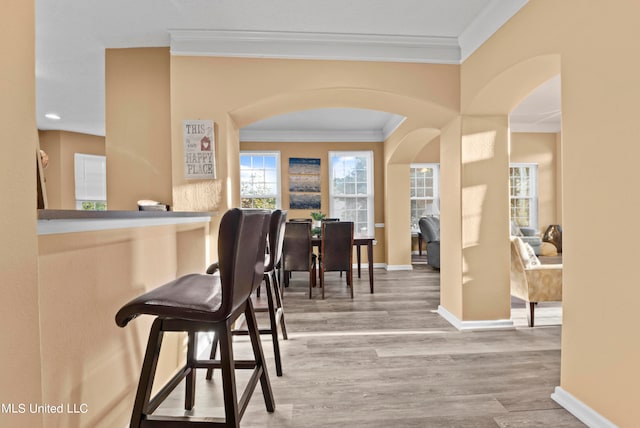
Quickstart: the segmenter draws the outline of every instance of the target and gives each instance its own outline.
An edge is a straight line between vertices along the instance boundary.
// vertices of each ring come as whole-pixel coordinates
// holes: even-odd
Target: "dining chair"
[[[221,220],[218,238],[219,269],[215,275],[191,274],[182,276],[135,298],[123,306],[115,316],[116,325],[123,328],[132,320],[141,315],[155,315],[150,332],[129,427],[206,426],[240,427],[240,422],[256,386],[260,382],[267,412],[275,412],[275,403],[262,349],[255,315],[250,295],[261,282],[264,270],[265,251],[270,215],[269,211],[232,209],[226,212]],[[225,418],[218,422],[210,417],[193,417],[190,412],[195,404],[196,369],[217,368],[221,369]],[[164,332],[186,332],[188,340],[185,365],[151,398]],[[231,330],[234,323],[243,313],[246,319],[253,352],[253,360],[235,360]],[[177,417],[152,414],[182,381],[185,380],[185,415]],[[221,353],[220,360],[198,359],[196,353],[198,332],[212,332],[219,338]],[[254,371],[240,396],[237,391],[235,373],[237,369],[250,369]]]
[[[289,273],[295,271],[309,271],[309,296],[311,297],[311,288],[316,286],[316,265],[315,256],[312,249],[311,222],[287,222],[285,228],[282,256],[282,267],[285,286],[288,286],[289,280]]]
[[[321,249],[319,258],[320,286],[322,290],[322,299],[325,295],[324,278],[325,272],[333,271],[346,272],[346,278],[347,284],[350,288],[351,298],[354,296],[353,289],[353,244],[354,226],[353,222],[322,222],[321,245]]]

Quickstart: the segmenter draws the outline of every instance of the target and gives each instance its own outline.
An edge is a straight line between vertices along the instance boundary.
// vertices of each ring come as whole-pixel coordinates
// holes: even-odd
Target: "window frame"
[[[440,196],[439,188],[440,176],[440,163],[411,163],[409,171],[409,179],[410,181],[409,186],[410,208],[410,220],[413,216],[413,211],[411,202],[415,200],[432,200],[434,205],[438,208],[438,216],[439,218]],[[411,189],[413,184],[411,181],[411,169],[417,169],[420,168],[430,168],[434,171],[432,179],[433,179],[433,197],[423,197],[411,196]],[[420,232],[418,224],[415,225],[411,224],[412,232]]]
[[[266,198],[275,197],[276,202],[275,205],[275,209],[281,209],[282,205],[281,157],[281,152],[278,150],[241,150],[239,154],[239,166],[240,178],[239,182],[240,186],[240,200],[245,199],[255,199],[259,197],[252,195],[242,195],[242,166],[241,159],[243,155],[254,156],[275,156],[276,168],[276,189],[277,191],[275,196],[267,195],[269,196],[261,196],[260,198]]]
[[[361,198],[365,197],[367,201],[367,233],[362,233],[354,226],[354,234],[362,236],[375,236],[375,185],[374,181],[375,177],[374,171],[375,165],[375,159],[373,150],[350,150],[344,151],[338,150],[328,151],[329,187],[329,205],[330,217],[338,218],[347,221],[342,213],[338,211],[334,200],[338,198]],[[367,190],[365,195],[355,193],[351,195],[345,194],[337,194],[334,186],[334,159],[339,158],[345,158],[347,157],[364,157],[366,160],[366,174]]]
[[[509,172],[509,215],[510,221],[515,221],[518,226],[527,227],[533,227],[537,230],[539,228],[538,223],[538,205],[539,201],[538,190],[538,163],[531,163],[515,162],[509,164],[510,171]],[[530,180],[529,186],[531,190],[531,196],[513,196],[511,191],[512,187],[511,182],[513,177],[511,174],[511,168],[530,168],[529,180]],[[512,201],[515,199],[526,199],[530,200],[530,204],[528,225],[523,225],[518,222],[517,218],[513,218],[512,213]]]
[[[74,193],[76,210],[91,211],[103,211],[107,209],[106,156],[104,155],[89,154],[76,152],[74,155]],[[88,179],[87,169],[89,161],[97,162],[101,171],[88,171],[94,176],[93,179]],[[97,174],[101,175],[100,184],[94,179]]]

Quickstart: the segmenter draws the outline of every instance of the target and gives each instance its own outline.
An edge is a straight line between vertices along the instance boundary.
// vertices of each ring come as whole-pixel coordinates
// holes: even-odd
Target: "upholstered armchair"
[[[419,223],[420,232],[427,245],[427,257],[429,265],[436,269],[440,269],[440,227],[439,218],[431,216],[429,217],[424,217],[420,218]]]
[[[510,283],[511,295],[524,300],[528,303],[528,309],[527,313],[528,321],[530,327],[534,327],[534,310],[536,302],[555,301],[562,301],[562,264],[554,264],[542,265],[529,245],[524,242],[518,237],[512,237],[511,242],[511,256]]]
[[[512,221],[511,226],[511,237],[518,237],[524,242],[529,244],[534,250],[536,256],[539,256],[541,247],[542,241],[539,231],[532,227],[519,227],[516,223]]]

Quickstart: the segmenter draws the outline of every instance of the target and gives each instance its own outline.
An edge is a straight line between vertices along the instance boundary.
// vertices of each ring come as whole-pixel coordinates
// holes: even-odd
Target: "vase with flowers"
[[[311,212],[311,216],[313,220],[313,228],[320,228],[321,226],[321,222],[326,216],[325,214],[320,211],[316,212]]]

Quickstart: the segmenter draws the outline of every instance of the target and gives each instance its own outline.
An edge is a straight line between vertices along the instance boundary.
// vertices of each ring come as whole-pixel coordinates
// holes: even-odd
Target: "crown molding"
[[[246,128],[240,129],[240,141],[263,142],[384,142],[398,127],[406,118],[401,115],[394,114],[389,119],[382,129],[340,130],[308,129],[262,129]]]
[[[385,125],[382,130],[383,137],[383,141],[386,141],[397,129],[404,121],[406,118],[405,116],[394,114],[388,121]]]
[[[171,54],[177,56],[214,56],[237,57],[342,60],[459,64],[461,58],[460,49],[457,37],[438,37],[332,33],[226,30],[185,30],[175,29],[169,31]]]
[[[529,0],[492,0],[487,7],[486,6],[465,29],[458,38],[460,49],[460,63],[463,62],[495,33],[499,28],[516,14]]]
[[[272,130],[250,129],[240,129],[240,141],[255,142],[384,142],[384,136],[381,130],[358,130],[354,131],[336,130]]]

